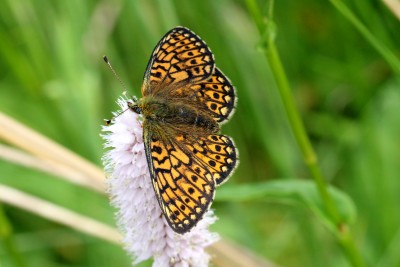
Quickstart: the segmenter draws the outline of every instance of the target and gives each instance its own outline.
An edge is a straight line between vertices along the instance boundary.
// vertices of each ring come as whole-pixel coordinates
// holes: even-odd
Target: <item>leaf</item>
[[[261,200],[274,201],[285,203],[289,202],[304,205],[317,215],[318,218],[331,230],[335,232],[337,231],[337,226],[331,220],[324,208],[324,205],[319,193],[315,185],[312,181],[296,180],[279,180],[267,182],[226,186],[219,188],[217,194],[217,201],[257,201]],[[345,193],[334,187],[330,186],[329,191],[334,203],[338,210],[342,223],[350,224],[354,222],[356,217],[356,208],[351,198]]]

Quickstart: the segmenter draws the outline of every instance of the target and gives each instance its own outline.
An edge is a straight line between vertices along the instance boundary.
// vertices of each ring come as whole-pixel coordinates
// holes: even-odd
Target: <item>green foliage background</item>
[[[222,131],[233,137],[240,152],[240,166],[226,185],[253,184],[274,180],[309,179],[310,175],[304,165],[301,154],[291,132],[280,97],[261,47],[261,38],[244,1],[234,0],[175,1],[153,0],[98,1],[2,0],[0,4],[0,110],[99,165],[104,152],[99,134],[103,118],[109,118],[118,108],[115,102],[123,90],[101,59],[106,54],[132,94],[139,96],[143,74],[152,49],[165,32],[177,25],[189,27],[205,40],[215,54],[216,62],[236,87],[239,100],[235,115]],[[307,0],[296,1],[280,0],[275,3],[274,17],[277,28],[276,45],[280,53],[298,107],[319,159],[322,170],[329,183],[347,194],[357,207],[357,216],[350,229],[363,259],[371,266],[400,266],[400,214],[398,206],[400,202],[400,105],[399,70],[394,70],[373,47],[329,1]],[[332,235],[309,209],[295,201],[284,201],[285,197],[235,201],[224,192],[213,205],[220,220],[212,227],[224,237],[235,241],[281,266],[350,266]],[[130,266],[130,259],[121,248],[74,231],[13,207],[5,206],[5,212],[14,229],[17,248],[29,266]],[[36,171],[0,160],[0,182],[107,223],[113,225],[113,211],[104,197]],[[380,0],[345,1],[380,43],[399,56],[400,23]],[[0,244],[0,267],[13,266],[10,258]],[[261,13],[266,14],[267,1],[258,1]]]

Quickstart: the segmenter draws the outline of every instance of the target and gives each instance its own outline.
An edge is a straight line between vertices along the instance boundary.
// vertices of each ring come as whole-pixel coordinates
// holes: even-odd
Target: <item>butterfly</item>
[[[235,90],[228,78],[215,66],[213,54],[205,42],[189,29],[182,27],[176,27],[165,34],[156,46],[147,65],[141,90],[143,97],[128,104],[130,110],[142,115],[143,136],[145,151],[153,187],[163,214],[170,227],[177,233],[182,234],[189,232],[202,218],[209,208],[214,199],[215,188],[225,182],[232,173],[238,163],[238,152],[231,138],[225,135],[220,134],[220,125],[228,120],[234,111],[236,101]]]

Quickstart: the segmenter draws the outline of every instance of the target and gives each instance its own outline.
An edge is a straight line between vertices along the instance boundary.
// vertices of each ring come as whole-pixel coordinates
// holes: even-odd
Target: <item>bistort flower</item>
[[[215,222],[216,218],[212,211],[208,212],[200,222],[189,232],[183,235],[175,233],[169,226],[163,216],[152,185],[144,148],[143,137],[143,131],[139,115],[129,110],[115,117],[112,124],[103,127],[105,147],[109,149],[105,154],[103,158],[105,169],[108,175],[107,183],[112,205],[117,209],[116,215],[117,225],[123,236],[123,243],[126,250],[132,257],[135,264],[153,257],[153,266],[207,266],[211,257],[205,251],[206,247],[218,240],[218,235],[208,230],[209,225]],[[121,98],[118,103],[123,111],[128,108],[126,100]]]

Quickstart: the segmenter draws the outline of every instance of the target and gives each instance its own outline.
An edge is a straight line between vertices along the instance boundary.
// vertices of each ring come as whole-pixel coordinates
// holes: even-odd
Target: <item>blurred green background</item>
[[[186,26],[203,38],[214,52],[217,64],[236,86],[239,100],[235,115],[223,128],[223,133],[233,136],[240,153],[240,166],[227,184],[253,183],[283,179],[310,179],[289,126],[281,100],[265,57],[260,48],[260,37],[244,1],[236,0],[173,1],[155,0],[86,1],[76,0],[2,0],[0,4],[0,111],[27,125],[100,166],[103,151],[100,135],[102,120],[118,109],[115,102],[124,90],[101,59],[105,53],[132,94],[139,96],[144,71],[153,48],[166,31],[178,25]],[[274,19],[278,29],[276,43],[293,90],[293,95],[319,158],[322,170],[329,182],[346,193],[357,206],[357,218],[351,229],[357,246],[369,266],[400,266],[400,208],[400,83],[399,77],[376,50],[328,1],[310,0],[294,1],[280,0],[275,3]],[[310,211],[303,206],[273,201],[252,201],[240,202],[218,201],[218,194],[213,206],[220,220],[212,227],[225,238],[231,239],[280,266],[350,266],[333,236]],[[27,212],[5,205],[5,212],[14,229],[17,248],[29,266],[130,266],[130,259],[120,247],[80,233]],[[107,223],[114,226],[113,211],[105,197],[42,173],[0,160],[0,182]],[[381,44],[400,56],[400,22],[380,0],[346,1],[346,3]],[[10,258],[0,244],[0,267],[13,266]],[[260,10],[264,15],[268,5],[266,1],[258,1]]]

